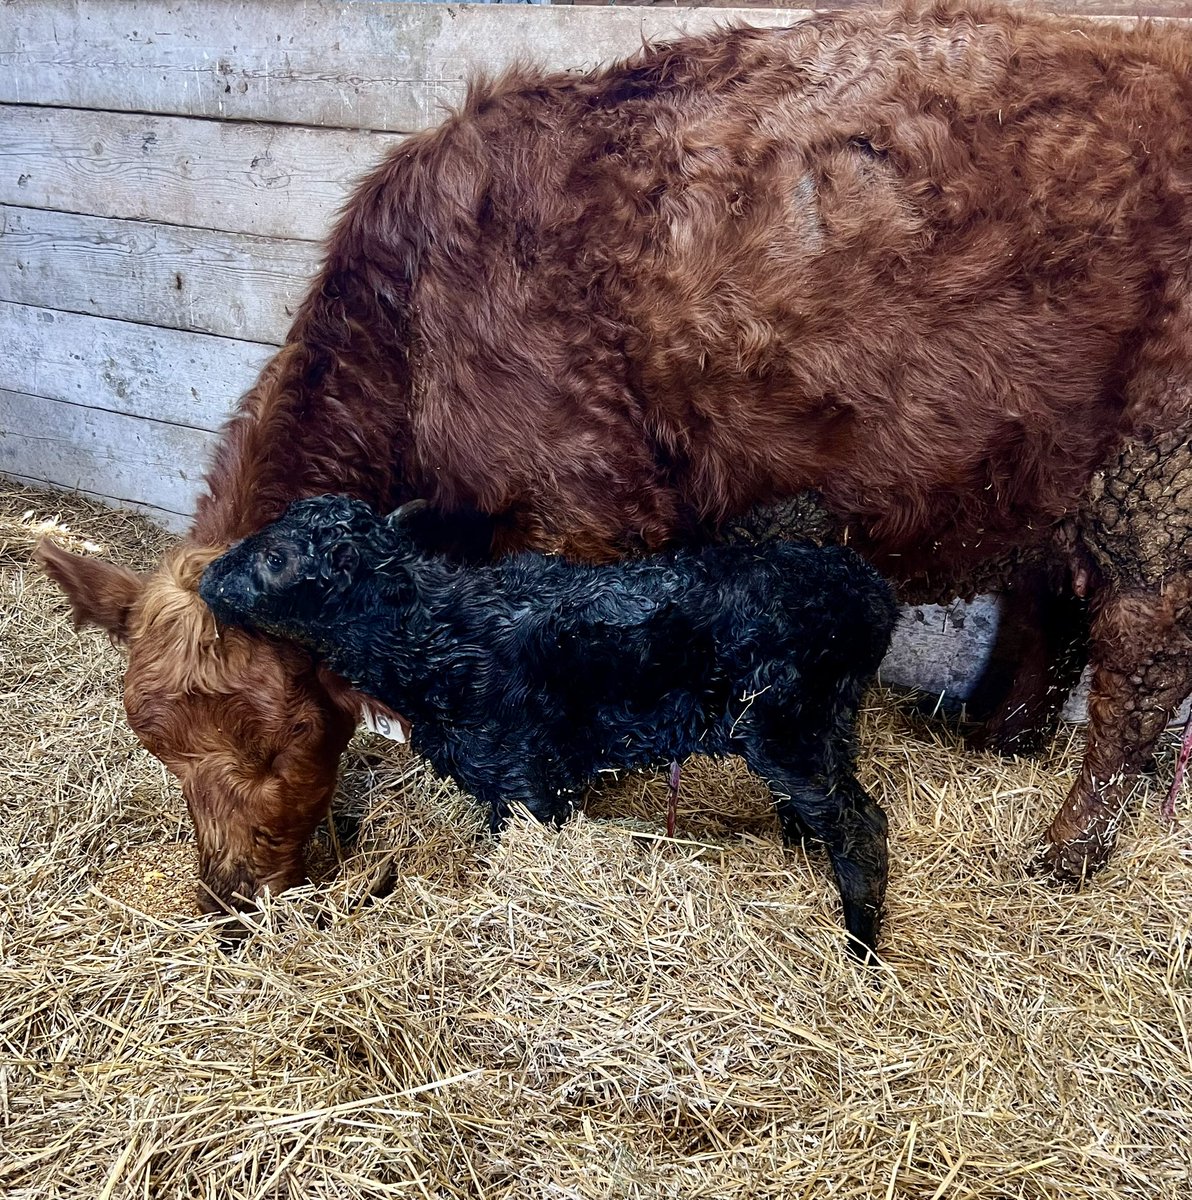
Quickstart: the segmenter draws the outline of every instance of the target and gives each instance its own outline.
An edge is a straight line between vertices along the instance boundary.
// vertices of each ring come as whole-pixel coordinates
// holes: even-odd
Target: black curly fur
[[[888,585],[852,550],[781,540],[753,546],[727,544],[592,568],[528,552],[488,565],[463,565],[421,552],[398,520],[379,518],[360,501],[323,497],[295,502],[277,522],[237,544],[207,569],[199,591],[219,620],[293,639],[323,656],[334,671],[413,722],[412,743],[436,768],[488,806],[495,831],[519,802],[540,819],[559,823],[569,814],[582,788],[602,769],[661,765],[694,754],[738,754],[773,788],[786,839],[814,836],[827,844],[843,900],[846,926],[863,948],[874,949],[887,877],[886,816],[854,777],[855,723],[861,694],[887,650],[897,611]]]

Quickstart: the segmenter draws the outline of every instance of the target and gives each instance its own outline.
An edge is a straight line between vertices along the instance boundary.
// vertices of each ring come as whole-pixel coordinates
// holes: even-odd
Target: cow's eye
[[[272,573],[276,574],[281,572],[286,565],[286,557],[280,550],[273,550],[268,552],[265,562],[267,569]]]

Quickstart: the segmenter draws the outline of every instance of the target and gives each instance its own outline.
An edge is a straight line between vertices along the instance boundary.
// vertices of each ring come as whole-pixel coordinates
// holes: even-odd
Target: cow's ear
[[[126,642],[128,638],[130,614],[144,587],[142,578],[129,569],[99,560],[65,551],[44,538],[34,552],[35,559],[66,595],[71,605],[75,626],[94,625],[106,631],[115,641]]]

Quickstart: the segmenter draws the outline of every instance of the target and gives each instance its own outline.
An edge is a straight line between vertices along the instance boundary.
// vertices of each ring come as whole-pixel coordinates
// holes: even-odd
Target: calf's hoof
[[[849,957],[862,966],[871,967],[877,967],[884,964],[875,946],[869,945],[850,936],[847,943],[847,952]]]
[[[848,934],[847,949],[850,956],[862,964],[876,965],[881,962],[876,949],[879,935],[882,915],[878,907],[863,903],[845,904],[845,923]]]

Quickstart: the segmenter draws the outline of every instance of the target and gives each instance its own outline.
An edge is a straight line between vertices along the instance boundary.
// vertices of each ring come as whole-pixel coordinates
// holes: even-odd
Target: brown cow
[[[351,198],[289,337],[224,432],[190,536],[149,578],[44,546],[42,561],[70,596],[76,619],[101,625],[129,647],[125,705],[137,736],[179,776],[197,829],[203,881],[221,901],[302,878],[302,843],[326,810],[358,704],[296,648],[217,629],[195,589],[203,563],[303,494],[343,491],[382,507],[424,495],[443,513],[487,514],[489,549],[529,545],[595,561],[708,533],[745,508],[814,487],[860,548],[911,597],[949,596],[997,583],[1017,602],[1007,627],[1022,670],[985,690],[1007,701],[995,724],[1016,733],[1010,709],[1047,710],[1040,655],[1072,660],[1071,593],[1088,594],[1094,676],[1085,766],[1049,833],[1051,866],[1072,878],[1101,863],[1112,844],[1127,774],[1138,769],[1192,678],[1189,413],[1192,354],[1192,40],[1176,28],[1085,25],[994,9],[943,5],[916,12],[824,16],[781,30],[735,29],[655,47],[584,77],[521,70],[473,88],[459,113],[397,148]]]

